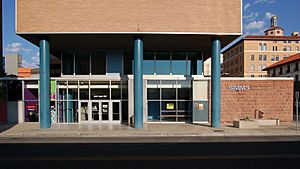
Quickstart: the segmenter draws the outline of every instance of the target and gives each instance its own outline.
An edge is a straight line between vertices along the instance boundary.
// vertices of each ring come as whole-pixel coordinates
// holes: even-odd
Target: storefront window
[[[91,81],[91,100],[109,100],[110,98],[109,86],[109,82],[108,81],[104,82],[98,81],[100,82],[96,81]]]
[[[191,120],[192,107],[191,85],[191,81],[166,81],[156,81],[148,80],[147,83],[147,89],[148,111],[148,121],[187,121]],[[161,96],[160,94],[159,90],[161,92]]]
[[[191,89],[191,81],[177,81],[178,91],[178,100],[192,100]]]
[[[160,121],[160,101],[148,101],[148,121]]]
[[[149,81],[151,80],[147,81],[147,99],[150,100],[159,100],[160,98],[160,81]]]
[[[79,84],[79,88],[80,94],[79,92],[80,97],[79,95],[80,100],[89,100],[89,82],[87,81],[80,81]]]
[[[68,100],[77,100],[78,98],[78,81],[68,81]]]
[[[58,96],[59,100],[67,100],[67,81],[60,81],[58,82],[59,94],[59,98]]]
[[[121,84],[120,80],[119,82],[116,82],[112,81],[111,84],[111,99],[115,99],[120,100],[121,98]]]
[[[176,81],[162,81],[162,90],[161,88],[162,92],[162,99],[168,100],[172,100],[174,99],[175,101],[176,97]]]
[[[162,105],[161,118],[162,121],[176,121],[176,101],[162,101],[161,104]]]

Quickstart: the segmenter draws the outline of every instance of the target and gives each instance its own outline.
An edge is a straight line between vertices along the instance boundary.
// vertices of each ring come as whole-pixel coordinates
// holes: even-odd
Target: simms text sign
[[[250,86],[246,85],[232,85],[227,88],[231,91],[241,91],[250,90]]]

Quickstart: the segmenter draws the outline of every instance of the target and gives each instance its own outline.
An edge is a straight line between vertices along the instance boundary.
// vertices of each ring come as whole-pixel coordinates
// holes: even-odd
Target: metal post
[[[40,42],[40,128],[50,128],[51,123],[50,118],[50,62],[49,64],[50,60],[49,54],[50,56],[49,48],[49,44],[47,40],[46,39],[42,39]]]
[[[136,37],[134,41],[134,122],[135,128],[143,128],[143,41],[141,37]]]
[[[212,43],[212,61],[211,68],[212,72],[211,83],[211,90],[212,94],[211,103],[212,110],[211,117],[211,124],[213,128],[220,128],[220,55],[221,43],[219,38],[213,38]]]

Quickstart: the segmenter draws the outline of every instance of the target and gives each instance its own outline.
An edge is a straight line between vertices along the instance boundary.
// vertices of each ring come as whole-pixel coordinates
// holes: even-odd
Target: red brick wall
[[[264,118],[277,118],[281,121],[293,121],[293,88],[294,84],[293,80],[224,80],[224,78],[221,82],[221,122],[232,121],[238,119],[249,117],[250,118],[255,118],[256,111],[260,111],[264,113]],[[235,91],[229,90],[229,86],[248,86],[251,88],[249,90],[239,91]]]

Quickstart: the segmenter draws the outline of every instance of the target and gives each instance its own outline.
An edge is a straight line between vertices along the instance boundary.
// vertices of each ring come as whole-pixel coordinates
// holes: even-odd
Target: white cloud
[[[9,44],[8,44],[6,48],[3,50],[7,53],[18,53],[22,48],[22,46],[21,48],[22,44],[17,42]]]
[[[263,21],[253,21],[249,23],[245,26],[245,29],[248,31],[252,30],[256,30],[264,28],[265,24],[265,22]]]
[[[245,20],[249,22],[250,21],[252,21],[256,19],[259,15],[259,13],[257,12],[252,12],[248,15],[244,15],[243,18]]]
[[[39,52],[34,53],[34,49],[30,48],[25,48],[23,44],[18,42],[13,42],[15,43],[8,44],[4,50],[5,54],[3,55],[17,53],[21,54],[23,59],[22,62],[22,66],[25,67],[32,67],[30,68],[38,67],[39,65]]]
[[[275,0],[257,0],[252,4],[256,5],[254,4],[265,3],[274,3],[277,1]]]
[[[23,47],[23,44],[18,42],[13,42],[15,43],[8,44],[7,46],[4,50],[6,54],[9,53],[18,53],[23,52],[27,54],[29,54],[33,51],[32,50],[31,48],[27,48]]]
[[[244,5],[244,11],[245,11],[252,6],[250,5],[252,4],[248,3]]]
[[[266,12],[265,14],[265,18],[269,20],[273,17],[272,16],[276,15],[274,14],[273,14],[270,12]]]

